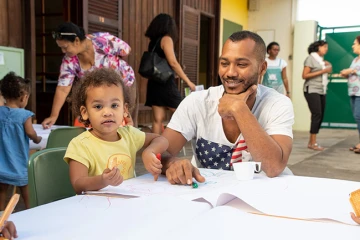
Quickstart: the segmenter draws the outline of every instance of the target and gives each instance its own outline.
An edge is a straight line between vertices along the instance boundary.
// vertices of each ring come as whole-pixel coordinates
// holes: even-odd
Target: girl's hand
[[[146,150],[144,150],[142,154],[142,157],[144,165],[147,171],[153,175],[154,176],[154,180],[157,180],[158,175],[160,175],[162,171],[162,167],[161,160],[158,159],[154,153]]]
[[[109,185],[113,186],[117,186],[121,184],[123,181],[123,177],[120,173],[119,169],[116,167],[111,170],[107,168],[103,171],[102,175],[102,179],[103,183],[107,186]]]
[[[41,136],[37,136],[37,139],[33,140],[34,143],[37,144],[41,142],[42,138]]]

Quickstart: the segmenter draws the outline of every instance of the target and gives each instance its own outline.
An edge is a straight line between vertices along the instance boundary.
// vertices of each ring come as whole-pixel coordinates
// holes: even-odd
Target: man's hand
[[[123,177],[120,173],[119,169],[116,167],[115,167],[111,170],[107,168],[103,171],[102,175],[102,179],[103,183],[107,186],[109,185],[113,186],[117,186],[121,184],[123,181]]]
[[[145,150],[144,150],[142,154],[142,157],[144,165],[147,171],[153,175],[154,177],[155,182],[160,174],[161,174],[162,170],[161,170],[163,166],[162,165],[160,160],[158,159],[157,158],[155,154],[149,151]]]
[[[256,93],[257,86],[255,85],[250,86],[245,92],[242,93],[237,95],[233,94],[226,94],[226,93],[220,98],[218,108],[218,112],[222,118],[234,119],[233,118],[233,113],[238,111],[238,107],[241,107],[241,104],[246,104],[249,98],[252,94]]]
[[[186,159],[181,159],[183,160],[175,160],[169,167],[166,171],[166,176],[168,180],[171,184],[184,184],[182,185],[188,184],[188,185],[192,184],[193,180],[191,179],[195,178],[198,182],[204,182],[205,178],[200,174],[199,170],[192,165],[190,161]]]

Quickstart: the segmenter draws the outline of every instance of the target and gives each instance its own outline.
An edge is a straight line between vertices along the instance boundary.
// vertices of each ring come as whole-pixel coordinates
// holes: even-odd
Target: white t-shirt
[[[198,161],[205,167],[215,169],[231,169],[230,162],[233,150],[239,141],[245,140],[241,133],[235,143],[229,142],[223,130],[222,124],[222,120],[218,112],[218,103],[224,92],[223,86],[212,87],[206,90],[192,93],[182,101],[172,117],[167,127],[179,132],[189,141],[194,139],[196,144],[195,154]],[[252,112],[257,119],[259,123],[269,135],[285,135],[293,138],[292,127],[294,120],[294,115],[292,103],[289,98],[281,94],[270,88],[258,84],[256,99]],[[246,156],[245,162],[251,160],[251,156],[245,149],[243,152],[243,158]]]
[[[268,66],[272,67],[276,67],[280,65],[280,68],[283,70],[288,65],[286,61],[282,59],[278,58],[277,58],[274,60],[272,60],[267,57],[266,59],[267,63]],[[281,59],[281,64],[280,62]]]

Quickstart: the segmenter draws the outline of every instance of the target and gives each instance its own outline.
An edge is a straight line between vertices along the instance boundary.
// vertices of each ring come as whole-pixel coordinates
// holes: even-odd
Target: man
[[[278,176],[286,167],[292,148],[292,127],[294,120],[292,104],[288,98],[272,89],[257,84],[262,76],[266,71],[267,65],[265,58],[266,47],[264,41],[256,34],[248,31],[234,32],[225,43],[219,61],[219,74],[223,86],[212,87],[207,90],[193,93],[184,99],[174,114],[163,134],[169,141],[168,156],[163,158],[162,172],[166,174],[168,181],[173,184],[191,184],[194,178],[200,182],[204,182],[205,178],[200,173],[198,169],[191,164],[190,160],[175,157],[188,140],[196,139],[196,159],[205,168],[231,170],[232,163],[242,160],[246,161],[250,160],[262,162],[262,170],[270,177]]]

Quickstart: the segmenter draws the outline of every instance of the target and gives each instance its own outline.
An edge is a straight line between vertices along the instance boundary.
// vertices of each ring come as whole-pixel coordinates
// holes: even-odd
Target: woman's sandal
[[[349,148],[350,151],[360,150],[360,148],[357,148],[355,144],[354,146]]]
[[[355,152],[353,153],[360,154],[360,149],[358,148],[357,148],[352,151]]]
[[[316,151],[322,151],[325,149],[322,147],[317,143],[314,144],[308,144],[308,148]]]

